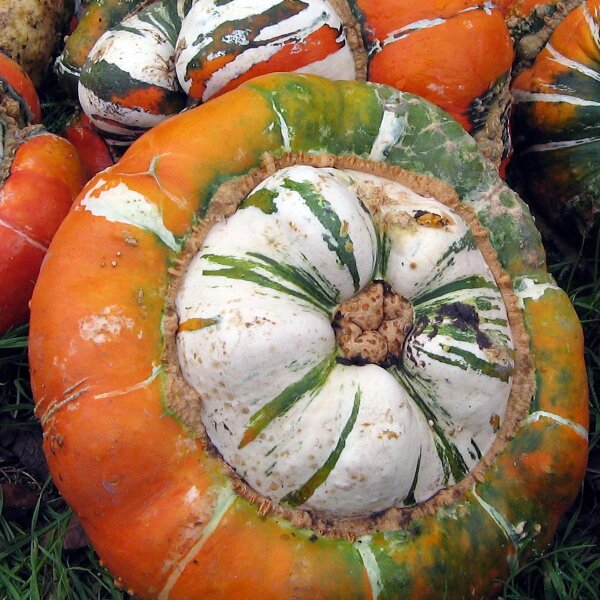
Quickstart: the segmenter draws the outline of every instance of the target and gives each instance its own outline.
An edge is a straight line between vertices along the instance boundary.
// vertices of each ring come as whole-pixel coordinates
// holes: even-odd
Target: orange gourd
[[[4,133],[3,140],[4,152],[0,177],[0,282],[0,332],[25,323],[28,317],[28,305],[41,264],[51,240],[61,222],[68,212],[74,199],[87,179],[75,149],[66,139],[47,132],[41,125],[19,129],[10,117],[2,115],[0,120]]]
[[[106,143],[93,126],[89,118],[82,112],[77,112],[65,126],[64,136],[74,145],[85,168],[88,178],[90,178],[114,163],[114,158]]]
[[[369,80],[384,83],[425,97],[451,114],[470,132],[477,131],[481,123],[479,103],[500,80],[506,80],[513,58],[512,44],[500,11],[472,0],[454,0],[443,4],[432,2],[414,2],[410,0],[357,0],[356,4],[361,13],[363,26],[371,52],[369,67]]]
[[[54,480],[78,514],[92,542],[119,585],[142,599],[365,599],[402,596],[408,599],[486,597],[497,592],[512,563],[547,546],[563,513],[576,496],[587,460],[587,385],[581,328],[568,298],[547,273],[540,239],[528,210],[478,152],[476,144],[455,121],[429,103],[386,86],[289,74],[261,76],[199,107],[165,121],[135,142],[119,162],[88,183],[54,240],[32,300],[30,360],[36,412],[45,430],[45,450]],[[270,224],[287,202],[297,207],[299,185],[283,180],[292,194],[276,203],[271,188],[249,193],[259,182],[293,164],[345,170],[347,182],[371,175],[397,177],[430,195],[445,189],[460,207],[488,229],[477,226],[478,240],[495,259],[495,279],[511,299],[511,328],[516,348],[514,389],[520,400],[507,429],[495,416],[483,425],[502,431],[496,452],[485,456],[476,470],[428,504],[380,511],[356,523],[291,509],[247,487],[213,447],[198,415],[204,400],[182,380],[175,346],[179,333],[209,331],[227,313],[217,294],[215,312],[181,321],[175,305],[187,267],[202,247],[202,236],[217,233],[204,253],[215,278],[259,290],[259,297],[294,297],[300,308],[315,288],[324,302],[331,288],[322,268],[304,256],[294,265],[273,259],[284,240],[271,228],[263,240],[275,254],[249,250],[243,257],[210,253],[224,228],[242,212]],[[458,316],[495,308],[478,295],[426,328],[425,338],[446,339],[432,355],[440,374],[479,372],[483,378],[504,376],[484,338],[471,339],[487,360],[463,351],[474,324],[457,327]],[[318,218],[307,230],[290,223],[291,239],[314,240],[345,274],[357,248],[353,219],[338,222],[315,189],[301,197]],[[397,236],[371,241],[383,260],[367,263],[382,270],[392,255],[411,273],[412,266],[398,247],[420,227],[426,227],[431,246],[452,220],[433,215],[425,202],[399,220]],[[444,264],[453,270],[455,249],[473,249],[470,235],[447,248],[431,269],[433,289],[421,296],[423,305],[437,307],[455,292],[464,299],[474,287],[495,285],[488,279],[460,274],[444,281]],[[256,354],[234,345],[232,363],[243,371],[247,362],[273,355],[262,364],[266,371],[278,360],[278,346],[269,342]],[[298,350],[283,370],[300,379],[306,353]],[[221,346],[206,344],[207,362],[216,372]],[[248,374],[244,394],[261,394],[256,372]],[[258,238],[258,228],[238,230],[246,249]],[[234,328],[249,332],[256,323],[233,318]],[[452,444],[440,437],[439,456],[450,457]],[[435,428],[444,419],[431,412],[423,427]],[[355,423],[368,432],[372,421],[352,421],[353,411],[342,434]],[[430,247],[427,241],[414,259],[420,266]],[[238,396],[223,394],[223,405],[237,406]],[[367,208],[358,201],[355,210],[365,224]],[[307,321],[297,318],[289,320],[303,334]],[[324,479],[312,479],[302,492],[313,491]],[[251,308],[256,304],[234,295],[230,300]],[[364,367],[335,361],[339,371]],[[427,324],[417,319],[412,331],[416,336]],[[356,407],[362,399],[358,391],[349,397]],[[68,314],[59,299],[69,297]],[[454,357],[440,356],[452,345]],[[381,439],[400,435],[387,429]],[[312,394],[321,383],[307,383]],[[219,395],[220,385],[206,392]],[[273,315],[256,316],[262,323]]]

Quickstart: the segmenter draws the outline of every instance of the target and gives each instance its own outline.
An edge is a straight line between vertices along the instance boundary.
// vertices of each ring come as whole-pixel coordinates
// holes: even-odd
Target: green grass
[[[64,543],[73,514],[58,493],[49,478],[42,480],[21,464],[6,466],[0,456],[0,482],[17,482],[24,489],[34,491],[38,497],[35,505],[24,511],[7,510],[0,494],[0,599],[5,600],[42,600],[123,598],[124,594],[114,588],[111,576],[100,566],[93,550],[87,547],[70,551],[64,549]],[[27,327],[22,327],[0,337],[0,432],[5,436],[27,432],[36,433],[41,430],[33,412],[27,361]]]

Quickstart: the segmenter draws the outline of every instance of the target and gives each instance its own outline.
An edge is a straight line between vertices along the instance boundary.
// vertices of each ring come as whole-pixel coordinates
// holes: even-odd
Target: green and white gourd
[[[159,0],[123,20],[120,24],[105,32],[94,45],[82,69],[79,81],[78,90],[80,104],[93,123],[113,146],[127,146],[142,133],[171,115],[179,112],[186,106],[186,97],[178,84],[174,68],[175,46],[182,19],[189,6],[189,0]]]
[[[506,410],[514,366],[514,348],[506,308],[493,275],[464,218],[436,199],[423,197],[399,183],[362,172],[296,165],[281,170],[258,185],[230,218],[212,227],[182,280],[175,305],[180,323],[177,339],[180,365],[185,378],[201,397],[201,414],[208,436],[223,457],[252,488],[269,499],[331,517],[354,517],[421,502],[467,475],[491,446]],[[411,304],[411,320],[402,326],[406,337],[399,352],[378,363],[346,357],[333,331],[343,305],[368,290],[373,282],[384,281],[387,289]]]

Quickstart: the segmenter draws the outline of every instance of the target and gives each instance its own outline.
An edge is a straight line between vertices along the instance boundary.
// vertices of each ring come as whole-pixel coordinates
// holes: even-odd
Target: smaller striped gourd
[[[93,46],[101,35],[109,29],[119,23],[130,14],[145,4],[148,0],[89,0],[81,5],[77,11],[77,24],[73,32],[67,37],[64,47],[55,62],[54,69],[63,87],[76,99],[78,94],[78,82],[82,68]]]
[[[333,5],[327,0],[257,0],[253,2],[234,0],[224,3],[214,0],[206,0],[195,3],[183,21],[177,44],[176,70],[179,80],[186,93],[193,98],[204,101],[258,75],[280,71],[307,72],[335,79],[356,79],[357,71],[353,49],[346,38],[344,23]]]
[[[180,112],[186,104],[186,98],[177,81],[174,66],[174,56],[176,39],[181,23],[182,11],[179,0],[159,0],[128,17],[101,36],[91,50],[81,70],[78,91],[80,104],[96,128],[101,131],[112,145],[126,147],[143,132],[173,114]]]
[[[515,101],[512,122],[515,142],[514,177],[524,190],[524,194],[551,223],[558,224],[568,236],[589,235],[600,222],[600,171],[598,167],[600,156],[600,41],[598,33],[600,26],[600,1],[589,0],[570,12],[556,29],[530,68],[522,72],[513,82],[512,90]]]

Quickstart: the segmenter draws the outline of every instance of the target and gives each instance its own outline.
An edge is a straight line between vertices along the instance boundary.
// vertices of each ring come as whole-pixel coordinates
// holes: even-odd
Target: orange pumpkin
[[[93,126],[89,118],[82,112],[78,112],[71,119],[65,127],[64,135],[75,147],[86,170],[86,175],[90,178],[114,163],[114,158],[106,143]]]
[[[32,300],[30,361],[36,409],[45,431],[45,449],[55,482],[78,514],[97,552],[120,584],[141,598],[304,599],[447,598],[492,596],[514,561],[547,547],[561,515],[577,494],[587,459],[587,385],[581,328],[568,298],[545,270],[543,249],[531,216],[519,198],[503,183],[462,128],[438,108],[414,96],[380,85],[287,74],[260,77],[202,106],[167,120],[136,141],[120,161],[88,183],[54,240]],[[270,225],[287,205],[303,208],[310,202],[313,225],[306,229],[282,216],[292,240],[315,240],[338,278],[358,269],[357,222],[367,224],[367,204],[356,201],[343,221],[331,214],[332,203],[311,187],[299,203],[299,185],[283,180],[291,194],[283,200],[259,183],[292,163],[346,169],[346,182],[374,175],[401,177],[430,195],[443,190],[490,231],[478,230],[478,240],[496,260],[495,279],[510,297],[516,368],[513,388],[521,401],[513,420],[483,419],[486,428],[501,428],[496,454],[486,454],[477,470],[427,504],[412,505],[410,489],[404,509],[384,509],[357,523],[291,510],[244,485],[211,444],[197,414],[204,402],[181,378],[175,345],[178,336],[211,331],[226,312],[217,293],[215,318],[180,318],[174,307],[187,266],[211,233],[222,231],[242,212]],[[273,228],[262,229],[270,253],[245,246],[245,257],[213,251],[220,234],[205,253],[215,278],[258,291],[262,297],[296,298],[301,307],[315,288],[324,303],[335,285],[307,254],[295,263],[273,260],[285,239]],[[445,337],[433,359],[439,363],[442,380],[453,372],[463,399],[465,375],[476,372],[484,378],[502,375],[492,364],[498,356],[479,336],[473,342],[487,358],[475,359],[463,344],[472,327],[455,328],[456,302],[451,318],[436,319],[424,337]],[[430,213],[430,199],[425,199],[398,222],[393,236],[363,236],[382,260],[361,261],[381,273],[396,258],[408,274],[414,270],[409,255],[395,249],[422,226],[435,241],[455,220]],[[421,260],[432,246],[421,244],[414,262],[439,291],[421,296],[433,308],[457,291],[465,298],[472,287],[497,285],[461,270],[456,279],[444,279],[458,249],[475,250],[469,233],[461,242],[441,246],[429,270]],[[260,353],[234,346],[228,354],[246,375],[246,395],[263,393],[254,376],[277,372],[269,362],[248,375],[246,365],[268,353],[276,365],[278,346],[269,339]],[[292,344],[292,360],[282,370],[304,385],[307,357]],[[464,316],[497,307],[477,294],[461,309]],[[296,498],[319,487],[327,474],[309,458],[304,467],[317,474]],[[219,372],[220,345],[206,343],[209,371]],[[432,451],[450,469],[452,443],[444,440]],[[230,239],[255,244],[259,228],[246,227]],[[356,425],[368,432],[373,422],[358,420],[353,408],[341,434]],[[391,423],[374,445],[413,433],[391,431]],[[322,465],[331,470],[345,446],[345,439]],[[432,411],[422,425],[433,430],[445,419]],[[255,321],[230,319],[242,331],[251,331]],[[364,367],[335,361],[336,369],[356,372]],[[238,395],[223,393],[223,405],[238,406]],[[293,393],[316,392],[321,382],[313,382]],[[298,330],[307,330],[305,318],[290,319]],[[362,402],[358,391],[349,395],[352,407]],[[445,346],[457,346],[453,357],[442,356]],[[349,481],[339,489],[360,489],[360,482]],[[416,335],[427,325],[418,320],[413,329]],[[250,410],[236,412],[253,424]],[[238,306],[256,306],[233,295]],[[420,468],[419,441],[413,461]],[[69,297],[67,315],[60,298]],[[218,396],[221,385],[206,390]],[[272,314],[256,320],[268,324]],[[477,461],[476,445],[469,460]]]
[[[2,163],[2,180],[0,190],[0,282],[0,332],[24,323],[28,317],[28,305],[41,264],[54,233],[69,210],[74,199],[87,180],[75,148],[66,140],[48,132],[40,125],[19,129],[11,118],[5,115],[0,117],[4,133],[4,155]]]

